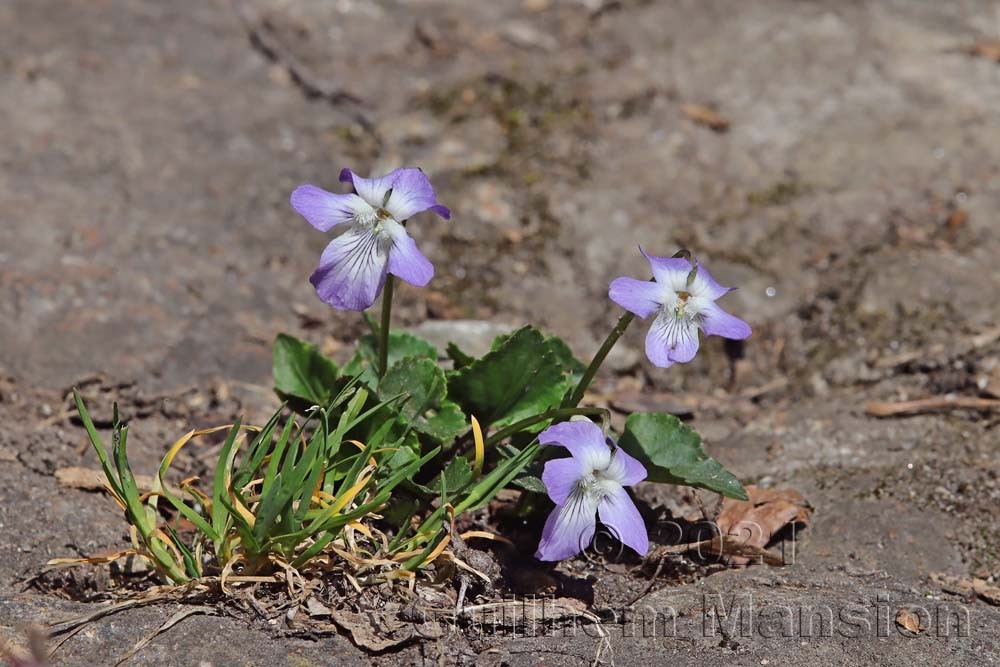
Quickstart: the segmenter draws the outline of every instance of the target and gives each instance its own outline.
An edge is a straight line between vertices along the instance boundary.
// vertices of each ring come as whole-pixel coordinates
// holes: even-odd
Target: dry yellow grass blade
[[[239,562],[243,561],[242,555],[236,553],[224,566],[219,577],[219,584],[221,592],[228,595],[231,594],[231,589],[228,588],[228,581],[233,578],[233,567]],[[273,577],[269,579],[273,581]]]
[[[138,550],[141,548],[138,531],[137,527],[133,524],[134,525],[130,525],[130,538],[135,549]]]
[[[250,481],[241,489],[241,493],[247,496],[251,496],[251,490],[257,485],[263,483],[263,478],[257,478]]]
[[[74,466],[56,469],[54,475],[60,486],[88,491],[103,490],[107,492],[124,511],[126,507],[124,501],[111,487],[108,483],[103,470]],[[141,475],[135,475],[137,487],[148,489],[152,484],[152,478]]]
[[[188,442],[194,438],[226,430],[232,429],[234,425],[232,423],[201,429],[193,429],[180,437],[172,444],[164,458],[168,466],[171,465],[173,460],[177,454]],[[263,429],[258,426],[243,424],[240,429],[252,432],[259,432]]]
[[[335,496],[324,491],[318,491],[313,494],[312,498],[313,502],[323,508],[328,507],[330,503],[335,501]]]
[[[179,487],[181,490],[189,492],[198,497],[199,500],[205,508],[211,508],[211,499],[205,494],[197,488],[192,485],[193,482],[198,480],[198,477],[190,477],[180,482]]]
[[[227,577],[226,581],[229,583],[274,583],[279,582],[278,575],[232,575]]]
[[[359,594],[363,592],[361,587],[357,580],[350,573],[344,572],[343,574],[344,576],[356,591]]]
[[[505,543],[503,544],[513,545],[512,541],[502,536],[487,531],[471,530],[458,535],[463,541],[472,538],[480,538]]]
[[[203,429],[193,429],[184,434],[173,443],[164,457],[159,468],[160,474],[154,478],[152,491],[156,493],[162,490],[160,475],[171,466],[174,459],[181,449],[194,438],[226,430],[231,430],[235,424],[227,424]],[[252,432],[261,432],[261,427],[250,425],[241,425],[240,429]],[[230,487],[229,470],[226,470],[226,488]],[[212,506],[209,500],[206,508]],[[155,499],[153,505],[155,508]]]
[[[361,473],[366,475],[360,479],[360,481],[353,486],[336,502],[328,509],[334,515],[354,500],[358,493],[366,487],[374,472],[374,459],[372,459],[373,463]]]
[[[85,564],[105,564],[132,555],[142,555],[134,549],[128,549],[114,553],[76,558],[58,558],[50,559],[46,564],[46,569],[62,566]]]
[[[133,647],[114,663],[114,667],[118,667],[127,662],[139,652],[143,648],[159,635],[165,632],[185,619],[193,615],[204,614],[214,615],[216,612],[212,607],[196,607],[181,610],[175,613],[154,631],[137,642]]]
[[[467,563],[459,558],[450,550],[445,550],[443,555],[450,559],[455,564],[457,568],[466,571],[479,577],[488,584],[492,583],[491,579],[484,573],[475,569]]]
[[[378,566],[387,567],[394,567],[398,564],[395,560],[380,558],[366,558],[336,547],[331,547],[331,550],[346,561],[351,564],[365,569]]]
[[[347,524],[347,527],[356,530],[360,532],[370,539],[374,539],[371,529],[358,521],[352,521]]]
[[[210,589],[205,583],[212,579],[208,578],[200,581],[196,580],[179,586],[159,586],[144,592],[137,596],[122,602],[103,607],[92,613],[51,624],[47,627],[50,638],[62,635],[61,639],[50,648],[49,653],[50,659],[63,643],[88,624],[105,617],[133,608],[157,603],[166,600],[174,600],[189,599],[194,595],[206,592]]]
[[[290,564],[271,554],[269,560],[283,570],[288,594],[290,598],[294,599],[297,597],[296,588],[296,580],[298,583],[298,593],[304,593],[306,589],[306,581],[300,572]]]
[[[151,535],[159,539],[166,544],[174,555],[176,561],[182,568],[184,561],[183,557],[171,538],[161,529],[157,528]]]
[[[424,566],[434,562],[447,548],[450,544],[451,539],[445,538],[440,541],[440,543],[413,569],[418,570]],[[422,553],[424,549],[419,549],[394,555],[392,560],[403,561]],[[445,507],[449,516],[450,524],[449,535],[454,535],[454,520],[455,518],[454,509],[450,504],[446,504]]]
[[[344,442],[350,443],[359,448],[363,452],[365,448],[364,444],[356,440],[345,440]],[[374,457],[375,456],[371,456],[369,460],[369,465],[376,466],[376,461]]]
[[[255,517],[251,511],[240,502],[240,501],[235,495],[231,495],[230,499],[234,507],[241,516],[252,529],[255,523]]]
[[[173,460],[182,448],[193,438],[218,432],[231,429],[234,424],[228,424],[202,429],[193,429],[179,438],[172,444],[164,458],[167,468],[171,465]],[[260,427],[249,425],[244,425],[240,428],[250,431],[255,432],[261,431]]]
[[[433,563],[445,551],[451,541],[447,538],[442,540],[438,545],[417,568]]]
[[[475,449],[475,455],[473,468],[473,472],[476,477],[480,476],[483,469],[485,454],[485,443],[483,433],[479,423],[475,416],[471,416],[473,434]]]

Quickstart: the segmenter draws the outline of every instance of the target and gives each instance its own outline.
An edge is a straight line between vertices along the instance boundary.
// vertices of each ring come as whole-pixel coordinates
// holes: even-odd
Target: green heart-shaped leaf
[[[392,365],[379,386],[379,394],[384,400],[403,393],[408,397],[399,410],[400,417],[411,425],[414,430],[430,436],[446,445],[450,443],[467,429],[467,419],[456,404],[446,399],[447,383],[444,371],[431,359],[424,357],[407,357]]]
[[[627,419],[624,432],[618,442],[619,446],[646,466],[648,473],[647,481],[684,485],[708,489],[732,498],[747,500],[746,492],[738,479],[704,451],[699,434],[674,416],[660,413],[634,413]]]
[[[331,399],[339,372],[336,364],[320,352],[316,346],[281,332],[276,338],[273,350],[273,370],[275,389],[281,398],[293,403],[312,405],[324,405]]]
[[[569,384],[569,375],[564,369],[555,346],[538,329],[528,326],[498,340],[493,351],[448,375],[449,397],[458,403],[466,413],[474,415],[483,423],[497,428],[509,425],[519,420],[545,411],[559,404]]]

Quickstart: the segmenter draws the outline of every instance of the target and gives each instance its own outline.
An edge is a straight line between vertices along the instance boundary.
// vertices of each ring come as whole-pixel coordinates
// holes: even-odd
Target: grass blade
[[[88,411],[80,395],[78,390],[74,387],[73,394],[77,409],[91,443],[95,450],[110,485],[120,499],[122,495],[121,485],[118,478],[115,474],[110,462],[107,451],[95,427]]]

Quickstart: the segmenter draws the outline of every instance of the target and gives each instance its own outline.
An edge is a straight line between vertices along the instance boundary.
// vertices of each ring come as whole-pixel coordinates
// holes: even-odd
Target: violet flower
[[[355,194],[334,194],[312,185],[301,185],[291,194],[291,206],[318,230],[327,231],[343,223],[350,225],[349,229],[329,243],[321,257],[319,266],[310,279],[323,301],[338,309],[363,310],[371,306],[382,291],[388,272],[416,286],[425,286],[434,275],[434,266],[418,249],[404,227],[405,220],[418,213],[431,210],[445,219],[451,218],[449,208],[438,204],[433,186],[421,170],[413,168],[396,169],[383,177],[367,179],[359,177],[349,169],[342,170],[339,181],[353,183]]]
[[[601,428],[589,421],[571,421],[557,424],[540,432],[539,442],[544,445],[559,445],[569,450],[572,457],[552,460],[545,464],[542,479],[550,498],[556,505],[545,523],[536,558],[547,561],[562,560],[576,555],[590,544],[596,529],[595,514],[599,514],[601,522],[624,544],[644,556],[648,550],[648,537],[643,520],[624,487],[634,485],[646,478],[647,472],[642,464],[612,443],[610,448]]]
[[[733,289],[717,283],[698,261],[694,266],[685,258],[666,258],[649,255],[639,248],[651,265],[654,281],[642,281],[627,277],[618,277],[610,284],[609,297],[621,307],[644,319],[656,313],[647,335],[645,346],[647,356],[654,365],[667,368],[675,362],[684,363],[692,360],[699,349],[698,329],[709,335],[717,335],[731,339],[745,339],[751,335],[751,329],[746,322],[722,310],[715,301]]]

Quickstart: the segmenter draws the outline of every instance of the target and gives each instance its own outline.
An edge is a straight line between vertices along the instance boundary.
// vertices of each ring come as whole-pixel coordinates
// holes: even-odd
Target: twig
[[[89,614],[53,624],[48,628],[50,637],[73,631],[85,625],[100,619],[131,608],[152,604],[158,600],[154,599],[134,599],[114,604]]]
[[[627,603],[625,607],[630,607],[649,594],[661,572],[667,555],[666,553],[660,553],[656,569],[649,582],[640,593]]]
[[[713,538],[691,543],[663,546],[654,551],[651,557],[662,557],[668,554],[684,554],[695,551],[700,555],[704,553],[719,557],[737,556],[757,559],[765,564],[772,566],[782,566],[786,564],[781,557],[763,548],[744,543],[739,539],[732,536],[719,535]]]
[[[955,396],[938,396],[929,398],[908,401],[890,402],[869,401],[865,405],[866,413],[878,417],[886,417],[910,415],[957,409],[967,409],[988,411],[993,410],[1000,410],[1000,399],[989,399],[973,397]]]
[[[191,616],[199,614],[215,614],[214,609],[207,607],[197,607],[178,611],[169,618],[160,626],[150,634],[140,640],[125,654],[117,661],[115,662],[113,667],[118,667],[129,660],[148,644],[157,636],[165,632],[185,619]]]
[[[55,623],[47,626],[48,636],[52,638],[61,635],[67,635],[48,650],[50,657],[71,637],[87,625],[102,618],[130,609],[154,604],[169,599],[183,599],[189,595],[204,593],[207,589],[204,583],[205,579],[174,587],[160,587],[152,590],[140,597],[107,606],[92,613]]]
[[[741,392],[739,396],[746,399],[753,400],[775,391],[783,389],[789,384],[788,378],[784,377],[778,377],[763,384],[755,387],[748,388]]]
[[[883,369],[901,366],[920,360],[924,360],[933,365],[945,365],[950,361],[992,344],[1000,339],[1000,327],[995,327],[976,335],[960,340],[957,344],[946,346],[939,343],[924,349],[904,352],[880,358],[874,364],[875,368]]]

